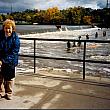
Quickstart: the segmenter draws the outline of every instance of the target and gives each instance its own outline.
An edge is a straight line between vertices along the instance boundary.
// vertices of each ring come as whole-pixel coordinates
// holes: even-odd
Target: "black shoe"
[[[12,100],[12,95],[7,95],[7,94],[3,97],[8,100]]]

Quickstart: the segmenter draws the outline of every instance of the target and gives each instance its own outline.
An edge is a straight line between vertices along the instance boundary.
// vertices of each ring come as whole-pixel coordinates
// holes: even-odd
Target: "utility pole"
[[[12,3],[11,5],[11,14],[12,12]]]
[[[108,0],[107,1],[106,8],[110,8],[107,6],[109,5]]]

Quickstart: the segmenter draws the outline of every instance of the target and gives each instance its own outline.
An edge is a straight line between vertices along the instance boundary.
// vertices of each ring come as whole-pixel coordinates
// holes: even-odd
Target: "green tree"
[[[0,22],[4,21],[3,20],[3,18],[1,14],[0,16]]]
[[[29,15],[26,16],[26,21],[29,22],[31,22],[31,16]]]

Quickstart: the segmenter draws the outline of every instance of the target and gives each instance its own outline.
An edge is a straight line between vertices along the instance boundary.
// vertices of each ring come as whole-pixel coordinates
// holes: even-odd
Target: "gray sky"
[[[26,9],[37,9],[42,10],[40,9],[45,9],[57,6],[60,9],[65,9],[71,7],[78,6],[82,6],[82,7],[95,9],[102,8],[106,7],[106,4],[107,0],[0,0],[0,12],[11,12],[11,4],[13,8],[12,7],[12,11],[22,11]],[[110,0],[108,0],[109,2],[110,4]]]

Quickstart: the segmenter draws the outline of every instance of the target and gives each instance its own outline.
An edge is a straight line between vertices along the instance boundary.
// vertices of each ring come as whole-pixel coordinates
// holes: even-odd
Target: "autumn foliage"
[[[22,12],[17,12],[9,13],[6,15],[0,15],[0,20],[1,22],[5,20],[6,18],[10,18],[20,22],[20,21],[24,21],[31,24],[35,23],[42,24],[68,24],[73,25],[86,24],[90,24],[90,25],[94,23],[104,24],[105,26],[105,24],[110,25],[110,8],[107,8],[94,10],[90,8],[86,8],[78,6],[79,7],[70,7],[66,9],[60,10],[56,7],[49,8],[46,10],[37,10],[39,9],[30,10],[28,9]]]

